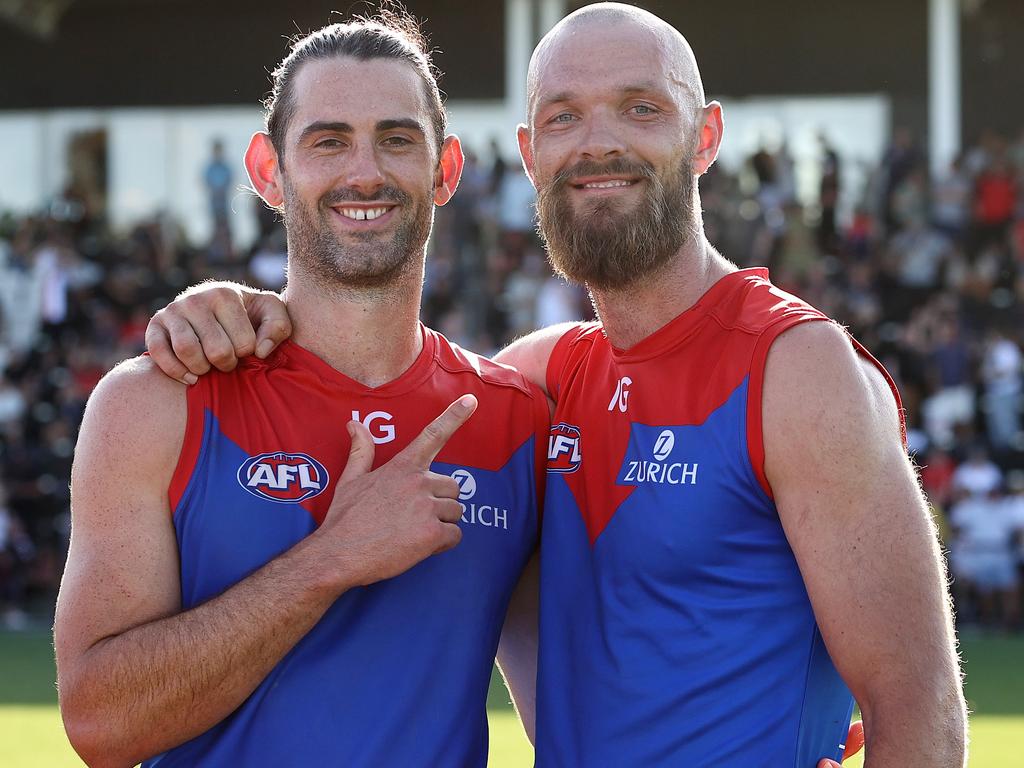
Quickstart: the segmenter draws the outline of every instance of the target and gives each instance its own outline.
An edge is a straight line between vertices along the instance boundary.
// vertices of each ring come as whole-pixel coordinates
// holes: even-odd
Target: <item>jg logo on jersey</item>
[[[319,495],[329,485],[329,476],[324,466],[314,458],[304,453],[273,452],[261,454],[246,460],[238,469],[237,478],[240,485],[255,496],[279,503],[297,503]]]

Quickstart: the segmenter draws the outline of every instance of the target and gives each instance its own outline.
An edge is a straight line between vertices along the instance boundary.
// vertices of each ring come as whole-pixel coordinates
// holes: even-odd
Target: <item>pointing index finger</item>
[[[423,430],[400,454],[410,461],[426,469],[455,432],[467,421],[477,408],[478,402],[475,396],[466,394],[460,397],[428,425]]]

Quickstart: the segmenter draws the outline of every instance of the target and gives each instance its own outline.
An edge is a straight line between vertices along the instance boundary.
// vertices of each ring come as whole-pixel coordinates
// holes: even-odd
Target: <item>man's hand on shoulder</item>
[[[168,377],[191,385],[212,367],[225,371],[234,370],[240,358],[254,354],[263,359],[292,334],[291,322],[285,305],[278,294],[230,282],[207,282],[187,289],[165,308],[156,313],[149,323],[146,334],[147,348],[154,361]]]

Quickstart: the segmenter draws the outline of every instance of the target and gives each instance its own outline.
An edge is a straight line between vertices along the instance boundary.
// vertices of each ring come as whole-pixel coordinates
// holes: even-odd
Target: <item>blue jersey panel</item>
[[[690,766],[813,768],[819,758],[832,755],[845,736],[852,700],[822,646],[801,575],[771,500],[760,489],[746,456],[746,379],[702,424],[632,424],[625,452],[610,465],[617,486],[633,488],[592,545],[568,475],[549,473],[541,555],[541,648],[538,697],[537,768]],[[583,448],[583,468],[587,471],[588,452]]]
[[[265,767],[331,765],[371,768],[383,766],[486,766],[487,749],[486,697],[496,646],[511,592],[537,541],[534,437],[515,449],[502,469],[492,472],[471,466],[435,463],[431,470],[457,477],[466,511],[462,521],[463,539],[455,549],[429,558],[398,577],[346,592],[234,713],[206,733],[144,764],[148,768],[227,766]],[[220,432],[216,418],[206,412],[205,437],[197,471],[174,515],[179,543],[184,608],[192,607],[220,593],[315,530],[313,518],[303,506],[258,498],[244,488],[235,476],[249,455]]]

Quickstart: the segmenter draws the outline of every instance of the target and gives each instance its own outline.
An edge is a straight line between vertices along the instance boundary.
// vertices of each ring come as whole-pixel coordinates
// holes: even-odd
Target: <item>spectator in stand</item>
[[[1019,345],[1001,329],[992,329],[981,365],[981,376],[984,383],[983,409],[986,419],[988,440],[995,452],[1004,452],[1016,447],[1019,439],[1021,396],[1024,383],[1022,379],[1022,355]]]
[[[975,180],[974,233],[972,240],[972,257],[992,246],[1001,247],[1006,245],[1009,226],[1015,213],[1016,199],[1016,179],[1004,151],[999,151]]]
[[[924,403],[923,408],[926,429],[931,439],[941,444],[952,443],[955,427],[974,421],[975,395],[972,384],[971,349],[962,335],[958,320],[953,317],[946,317],[939,321],[936,340],[929,357],[929,367],[935,393]]]
[[[904,227],[892,238],[889,246],[890,258],[894,260],[899,282],[906,291],[905,299],[913,305],[921,304],[940,287],[944,267],[953,255],[953,244],[944,234],[928,225],[924,213],[920,211],[907,220]]]
[[[203,181],[206,189],[212,225],[213,236],[211,240],[226,237],[230,240],[229,205],[229,199],[233,178],[232,170],[225,157],[223,140],[217,139],[212,142],[210,159],[204,170]]]
[[[892,142],[882,158],[883,191],[882,200],[883,222],[886,232],[890,233],[899,227],[894,213],[893,204],[894,194],[906,178],[921,161],[910,130],[902,126],[895,129]]]
[[[988,453],[982,445],[975,445],[970,450],[967,460],[958,466],[952,477],[952,488],[955,498],[972,497],[982,498],[996,491],[1001,487],[1003,480],[1003,474],[999,467],[990,460]]]
[[[957,244],[962,244],[970,221],[970,206],[972,194],[971,181],[964,168],[962,153],[953,160],[948,171],[934,182],[932,190],[932,220],[935,227]]]
[[[977,618],[983,625],[1005,628],[1016,626],[1019,620],[1018,605],[1018,586],[1014,547],[1018,526],[1014,513],[1004,499],[1000,489],[997,485],[984,494],[966,496],[952,508],[949,520],[955,536],[950,550],[955,579],[961,580],[961,608],[965,595],[974,598],[977,610]]]
[[[893,191],[890,205],[892,222],[895,226],[895,231],[914,226],[922,226],[928,219],[928,199],[927,176],[923,167],[915,166]]]

